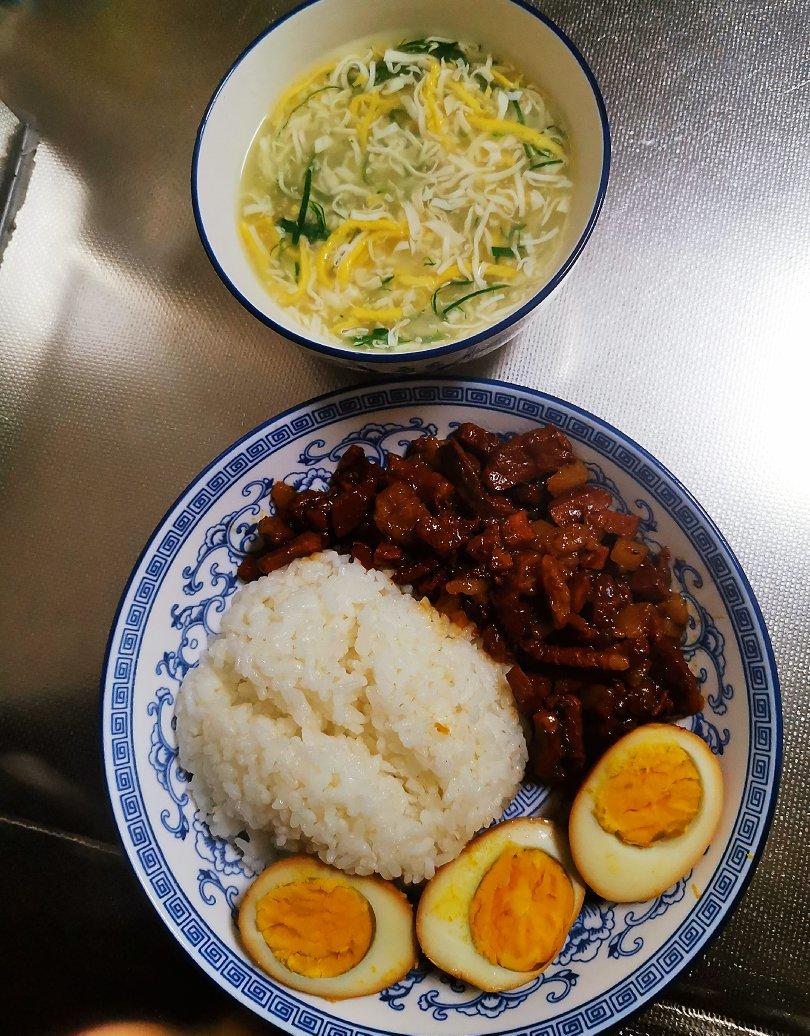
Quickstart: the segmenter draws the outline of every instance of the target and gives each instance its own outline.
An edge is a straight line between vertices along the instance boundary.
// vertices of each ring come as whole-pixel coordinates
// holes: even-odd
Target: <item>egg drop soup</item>
[[[258,130],[245,161],[238,199],[238,228],[252,267],[268,293],[291,313],[305,331],[325,341],[383,353],[445,344],[492,326],[536,293],[549,275],[569,208],[571,152],[565,130],[546,97],[514,68],[474,44],[431,38],[358,46],[350,54],[310,71],[284,93]]]

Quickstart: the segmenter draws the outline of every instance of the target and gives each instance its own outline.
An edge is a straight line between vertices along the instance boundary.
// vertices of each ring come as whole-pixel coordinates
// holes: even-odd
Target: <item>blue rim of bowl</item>
[[[355,359],[364,363],[387,364],[448,356],[485,342],[507,331],[535,309],[562,281],[578,259],[595,226],[604,202],[610,173],[612,149],[607,109],[596,77],[578,48],[559,26],[524,0],[507,0],[541,22],[554,33],[570,52],[588,81],[598,109],[602,132],[602,170],[594,204],[581,236],[555,275],[531,298],[518,309],[496,324],[474,335],[438,348],[385,354],[362,353],[318,342],[282,325],[252,304],[229,277],[220,263],[206,233],[199,205],[197,180],[199,157],[208,120],[223,88],[250,52],[283,23],[321,0],[306,0],[291,11],[274,21],[242,51],[219,82],[203,114],[196,136],[192,159],[191,176],[192,209],[199,236],[210,262],[227,289],[253,316],[285,338],[317,353],[337,359]]]
[[[769,838],[779,794],[783,761],[783,719],[780,680],[769,632],[757,598],[743,568],[725,537],[709,514],[696,498],[664,464],[631,437],[606,420],[575,404],[546,392],[495,379],[466,377],[446,374],[430,376],[429,384],[440,382],[458,382],[529,394],[549,402],[560,404],[624,441],[676,485],[700,515],[726,552],[733,568],[748,596],[764,645],[773,694],[775,739],[773,778],[770,800],[761,835],[747,871],[721,919],[709,933],[700,948],[672,971],[653,997],[644,998],[637,1006],[608,1025],[602,1032],[608,1033],[625,1024],[656,1000],[685,968],[693,966],[702,958],[731,919],[755,873]],[[309,408],[344,394],[363,390],[364,385],[353,385],[326,392],[285,409],[250,429],[224,449],[193,477],[168,508],[154,528],[133,566],[117,605],[107,640],[99,685],[100,754],[108,801],[117,839],[134,874],[161,921],[198,967],[202,967],[181,937],[181,931],[170,926],[146,887],[146,880],[134,862],[118,822],[109,774],[104,719],[109,666],[115,633],[132,584],[142,562],[169,517],[191,488],[238,446],[261,430],[303,408]],[[429,379],[422,377],[393,378],[385,382],[375,383],[374,388],[385,389],[391,386],[424,383]],[[239,1003],[251,1007],[212,974],[211,979]],[[520,1029],[493,1030],[492,1036],[509,1036]],[[266,1015],[258,1012],[262,1019],[267,1020]]]

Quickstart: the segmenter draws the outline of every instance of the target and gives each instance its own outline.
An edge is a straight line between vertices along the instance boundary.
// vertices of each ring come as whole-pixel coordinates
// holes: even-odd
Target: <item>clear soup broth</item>
[[[270,295],[293,313],[302,327],[316,337],[351,348],[389,352],[446,344],[494,325],[534,294],[548,277],[567,215],[572,188],[570,142],[548,99],[517,70],[474,44],[430,37],[384,44],[358,44],[349,54],[311,70],[284,93],[256,133],[245,162],[238,196],[238,229],[255,272]]]

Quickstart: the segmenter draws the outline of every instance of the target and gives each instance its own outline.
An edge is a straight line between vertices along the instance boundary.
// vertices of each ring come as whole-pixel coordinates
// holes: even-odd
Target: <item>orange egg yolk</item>
[[[504,851],[483,877],[471,901],[469,912],[469,922],[475,949],[492,963],[514,971],[532,971],[548,963],[559,951],[572,921],[574,894],[571,882],[562,866],[541,849],[514,846]]]
[[[594,798],[594,814],[603,830],[618,837],[622,842],[641,847],[647,847],[659,840],[678,836],[684,832],[697,814],[702,801],[702,785],[699,773],[690,755],[678,745],[666,742],[643,745],[626,753],[609,769],[607,775],[597,789]]]
[[[329,978],[344,974],[360,962],[370,947],[373,934],[373,914],[368,901],[355,889],[342,883],[320,879],[309,879],[276,886],[257,903],[256,924],[268,947],[280,962],[295,973],[312,978]]]

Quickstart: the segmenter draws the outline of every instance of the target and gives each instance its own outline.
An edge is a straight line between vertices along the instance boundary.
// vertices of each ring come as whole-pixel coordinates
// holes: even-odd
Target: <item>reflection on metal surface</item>
[[[190,209],[188,183],[193,136],[211,91],[234,57],[284,6],[255,0],[230,5],[208,0],[24,3],[0,7],[0,99],[35,123],[42,135],[31,182],[0,269],[0,442],[7,479],[1,516],[8,552],[0,605],[0,667],[6,713],[0,728],[0,750],[41,757],[47,768],[86,789],[88,800],[53,799],[0,772],[0,806],[8,813],[101,839],[113,838],[103,799],[97,744],[97,679],[107,630],[125,577],[153,526],[178,491],[217,452],[257,422],[307,397],[355,380],[285,342],[247,315],[219,283],[199,245]],[[802,1029],[810,913],[797,898],[808,885],[808,758],[806,678],[810,657],[810,485],[805,473],[809,277],[807,119],[810,91],[804,2],[646,4],[637,0],[552,0],[542,6],[580,45],[602,84],[614,129],[615,159],[608,201],[588,250],[560,290],[510,348],[465,370],[552,391],[603,416],[649,448],[676,472],[718,522],[751,577],[773,636],[785,699],[786,759],[779,811],[763,861],[740,910],[705,958],[669,991],[669,1006],[655,1007],[627,1027],[632,1033],[719,1031],[711,1011],[786,1032]],[[169,998],[154,1008],[173,1021],[191,1019]],[[171,952],[156,934],[154,956]],[[75,1025],[90,1023],[77,1003]],[[220,1018],[235,1009],[219,998]]]
[[[32,170],[35,150],[39,138],[35,130],[25,122],[18,120],[0,101],[0,187],[0,261],[15,224],[16,215],[22,203]]]
[[[267,1026],[259,1022],[250,1025],[227,1020],[220,1023],[201,1027],[183,1028],[148,1022],[132,1021],[111,1022],[78,1031],[74,1036],[248,1036],[252,1033],[267,1032]]]

